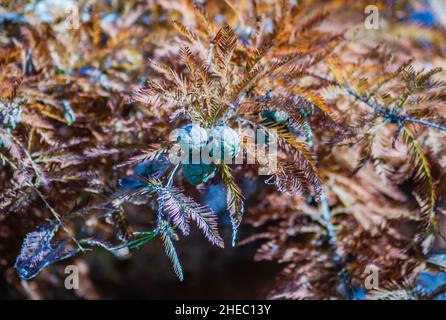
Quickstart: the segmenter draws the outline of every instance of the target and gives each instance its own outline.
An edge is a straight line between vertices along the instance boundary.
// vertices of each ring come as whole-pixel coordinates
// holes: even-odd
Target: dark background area
[[[225,249],[215,247],[205,241],[199,230],[193,229],[191,235],[177,242],[177,250],[183,267],[185,278],[183,282],[178,281],[168,257],[163,254],[164,250],[160,241],[156,239],[140,249],[135,251],[127,259],[120,259],[105,250],[98,248],[90,252],[48,267],[26,284],[37,293],[36,298],[73,299],[97,298],[106,299],[259,299],[264,298],[273,285],[274,275],[281,269],[280,265],[274,262],[256,262],[252,260],[259,243],[253,242],[247,245],[231,248],[230,243],[230,225],[224,225],[222,233],[225,239]],[[15,270],[8,266],[7,271],[3,268],[0,279],[0,299],[15,299],[32,298],[19,280]],[[65,266],[71,264],[78,266],[80,273],[80,290],[68,290],[64,288]],[[252,233],[253,229],[245,225],[241,230],[241,236],[246,237]]]

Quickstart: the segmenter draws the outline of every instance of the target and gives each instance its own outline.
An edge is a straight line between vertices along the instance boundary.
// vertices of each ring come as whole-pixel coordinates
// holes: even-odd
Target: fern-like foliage
[[[206,5],[193,1],[79,1],[79,28],[67,31],[57,10],[48,10],[52,23],[47,23],[38,8],[49,4],[42,0],[32,6],[21,0],[6,4],[0,14],[0,220],[6,245],[0,247],[0,255],[8,267],[14,265],[22,279],[31,279],[47,266],[94,248],[108,251],[122,258],[154,241],[161,241],[179,279],[184,279],[180,258],[188,252],[177,252],[175,242],[190,234],[192,220],[211,244],[223,248],[225,243],[219,228],[226,220],[220,221],[208,202],[208,187],[222,186],[226,192],[225,210],[232,232],[232,246],[262,239],[255,260],[279,261],[283,268],[267,297],[277,299],[357,299],[364,290],[364,267],[374,263],[379,269],[383,287],[367,295],[371,299],[434,299],[440,295],[418,289],[417,279],[426,271],[444,271],[444,223],[446,184],[446,128],[444,66],[445,20],[435,12],[434,26],[421,26],[413,21],[423,4],[406,1],[379,3],[383,32],[364,29],[364,9],[369,1],[307,0],[206,1]],[[188,142],[192,144],[184,154],[194,156],[198,149],[231,156],[232,163],[218,161],[206,164],[200,153],[199,163],[190,165],[182,158],[176,162],[171,157]],[[256,227],[254,234],[245,239],[244,222]],[[17,247],[18,236],[24,239],[20,252],[9,252]],[[169,134],[177,128],[183,132],[172,140]],[[248,133],[261,133],[266,141]]]

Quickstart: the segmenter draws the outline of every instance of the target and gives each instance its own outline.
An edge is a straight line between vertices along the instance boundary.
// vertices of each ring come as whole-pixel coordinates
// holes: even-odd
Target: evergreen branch
[[[227,189],[227,207],[230,214],[231,221],[232,227],[232,246],[235,246],[236,242],[237,232],[239,227],[242,220],[243,215],[244,211],[243,196],[240,189],[236,183],[230,169],[228,165],[222,162],[221,165],[221,171],[222,177]]]
[[[172,237],[176,237],[175,236],[172,229],[167,227],[160,230],[160,235],[167,255],[171,261],[175,272],[177,276],[181,282],[184,280],[184,277],[181,265],[179,261],[178,256],[172,241]]]

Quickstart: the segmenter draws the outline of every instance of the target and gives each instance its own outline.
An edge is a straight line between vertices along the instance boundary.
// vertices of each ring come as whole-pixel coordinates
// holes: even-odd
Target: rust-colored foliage
[[[29,280],[50,264],[101,247],[121,257],[159,237],[179,279],[183,280],[181,261],[173,244],[189,233],[193,221],[211,244],[224,248],[218,216],[201,197],[210,186],[222,185],[226,192],[224,212],[230,219],[233,246],[254,242],[260,244],[254,260],[276,261],[284,266],[267,296],[273,299],[350,299],[367,297],[374,299],[437,299],[444,290],[433,293],[419,284],[420,274],[444,271],[444,235],[446,147],[446,102],[444,75],[444,22],[438,16],[436,24],[429,27],[409,22],[424,5],[415,1],[396,1],[390,9],[385,2],[378,2],[380,31],[364,28],[364,10],[368,1],[259,1],[128,1],[118,4],[79,2],[79,28],[67,30],[64,14],[46,13],[53,20],[44,22],[38,5],[16,2],[0,10],[0,162],[2,169],[0,175],[0,264],[11,284],[33,298],[33,291],[12,271],[13,262],[22,279]],[[200,140],[190,133],[199,127],[211,132],[205,142],[214,143],[223,131],[223,154],[230,146],[233,159],[239,153],[245,161],[252,156],[253,164],[200,164],[198,169],[185,163],[175,164],[166,156],[181,147],[181,139],[169,140],[170,131],[181,128],[185,138]],[[275,162],[259,145],[259,140],[245,133],[255,129],[279,144]],[[368,290],[366,269],[372,265],[379,270],[379,289]],[[237,231],[245,222],[255,227],[255,233],[248,236]],[[242,186],[247,180],[259,186],[255,195]],[[268,176],[258,176],[258,169],[267,170]],[[239,142],[225,144],[229,136]],[[93,289],[85,297],[96,297]]]

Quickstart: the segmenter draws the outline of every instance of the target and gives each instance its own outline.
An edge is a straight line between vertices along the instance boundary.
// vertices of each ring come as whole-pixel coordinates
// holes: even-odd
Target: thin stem
[[[169,175],[166,187],[171,187],[173,183],[173,180],[174,176],[180,165],[180,163],[178,163]],[[157,216],[157,222],[158,226],[162,219],[163,210],[164,206],[164,203],[160,203],[159,206]]]
[[[332,260],[338,270],[338,274],[340,278],[346,294],[346,298],[350,301],[353,297],[353,291],[351,287],[351,280],[347,270],[345,266],[345,262],[339,253],[336,241],[336,230],[334,226],[331,221],[333,216],[333,214],[329,206],[326,194],[325,188],[322,189],[320,204],[320,208],[322,212],[322,215],[320,220],[325,228],[326,229],[328,242],[332,252]],[[313,139],[313,133],[311,130],[308,138]]]
[[[336,242],[336,230],[333,224],[331,223],[332,215],[327,199],[325,190],[322,192],[320,205],[322,213],[322,220],[327,232],[327,237],[329,245],[332,251],[332,260],[338,269],[338,274],[340,278],[346,292],[346,298],[350,300],[353,299],[353,291],[351,287],[351,280],[347,270],[345,266],[345,262],[339,253]]]
[[[10,133],[10,138],[18,145],[19,145],[24,152],[26,156],[30,162],[34,172],[35,172],[36,176],[39,180],[42,180],[40,173],[40,171],[33,159],[31,155],[26,148],[24,148],[20,142],[11,134]]]

